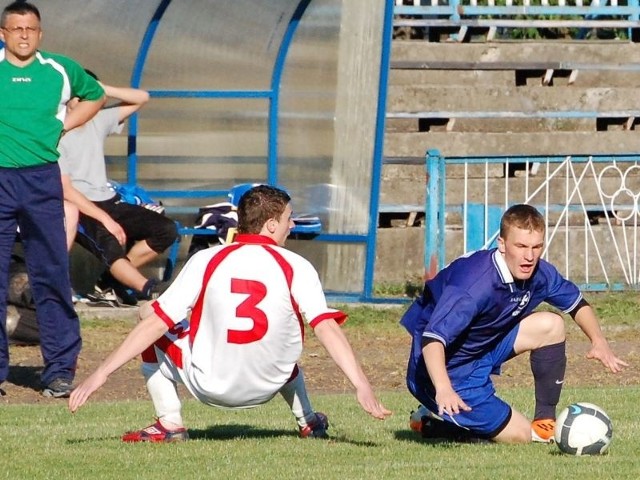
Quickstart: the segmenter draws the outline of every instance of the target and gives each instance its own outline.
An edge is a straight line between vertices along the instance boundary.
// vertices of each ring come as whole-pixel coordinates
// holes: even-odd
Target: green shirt
[[[4,47],[0,52],[0,168],[15,168],[35,166],[56,162],[59,156],[57,147],[66,113],[66,104],[71,97],[78,97],[83,100],[93,101],[98,100],[104,95],[104,91],[97,81],[85,72],[82,66],[69,58],[60,55],[38,51],[33,62],[24,67],[17,67],[6,60]]]

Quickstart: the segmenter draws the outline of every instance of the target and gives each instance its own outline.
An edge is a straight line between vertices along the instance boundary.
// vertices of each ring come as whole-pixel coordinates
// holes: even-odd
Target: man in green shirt
[[[58,164],[58,141],[65,132],[86,122],[101,108],[105,101],[103,88],[77,63],[67,57],[38,50],[42,35],[39,10],[30,3],[16,1],[5,7],[0,17],[0,39],[5,45],[0,50],[0,273],[0,319],[6,318],[7,273],[18,229],[21,238],[37,315],[44,366],[41,376],[45,396],[66,397],[70,394],[81,343],[79,320],[72,304],[65,236],[62,189]],[[0,383],[7,379],[9,368],[8,342],[5,327],[0,329]],[[71,114],[66,114],[66,103],[72,96],[82,99],[81,105]]]

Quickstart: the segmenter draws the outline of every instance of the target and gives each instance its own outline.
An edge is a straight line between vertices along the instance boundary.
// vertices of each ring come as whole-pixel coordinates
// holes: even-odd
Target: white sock
[[[303,372],[299,367],[297,376],[288,382],[280,389],[280,393],[289,406],[296,419],[299,426],[303,427],[315,421],[316,417],[307,394]]]
[[[173,429],[183,427],[183,421],[181,415],[181,402],[178,395],[177,386],[176,382],[164,376],[160,370],[158,363],[143,363],[142,370],[144,376],[146,380],[147,389],[152,399],[157,417],[166,428]]]

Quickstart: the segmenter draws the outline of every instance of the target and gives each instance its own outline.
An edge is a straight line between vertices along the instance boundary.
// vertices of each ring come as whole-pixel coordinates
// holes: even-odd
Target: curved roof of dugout
[[[285,0],[256,1],[240,0],[195,1],[149,0],[118,0],[102,1],[48,0],[38,5],[42,15],[43,37],[42,49],[67,54],[97,74],[103,81],[115,85],[129,85],[149,90],[153,98],[174,99],[173,103],[163,101],[161,110],[148,115],[152,131],[174,130],[192,132],[198,130],[198,125],[191,125],[207,117],[198,106],[191,115],[175,105],[195,105],[190,99],[236,99],[237,112],[251,108],[242,99],[263,99],[269,102],[277,93],[282,77],[285,59],[300,21],[310,4],[310,0],[291,1]],[[130,163],[127,179],[134,184],[139,180],[137,168]],[[232,101],[222,103],[226,112],[235,108]],[[133,138],[138,137],[138,124],[133,122]],[[162,124],[176,122],[172,128]],[[273,143],[268,149],[276,149]]]

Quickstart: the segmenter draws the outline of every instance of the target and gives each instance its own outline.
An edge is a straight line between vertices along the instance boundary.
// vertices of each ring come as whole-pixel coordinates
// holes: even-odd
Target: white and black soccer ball
[[[593,404],[584,402],[578,402],[570,405],[561,412],[557,417],[554,435],[556,444],[562,452],[574,455],[598,455],[606,452],[612,440],[613,427],[610,419],[603,409]]]

